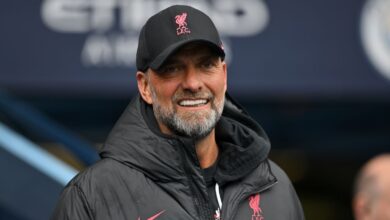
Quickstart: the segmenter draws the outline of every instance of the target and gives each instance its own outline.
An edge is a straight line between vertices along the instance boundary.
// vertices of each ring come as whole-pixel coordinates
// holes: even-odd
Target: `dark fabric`
[[[158,128],[150,107],[138,95],[132,101],[114,127],[100,153],[101,160],[78,175],[69,183],[62,194],[57,207],[53,215],[53,219],[116,219],[139,220],[151,218],[159,220],[171,219],[214,219],[215,208],[210,201],[208,188],[196,155],[194,141],[188,138],[177,136],[168,136],[161,133]],[[268,220],[277,219],[304,219],[301,206],[294,190],[286,174],[273,163],[267,159],[270,148],[268,139],[261,127],[253,120],[237,105],[227,97],[223,115],[216,127],[216,135],[220,151],[219,158],[214,175],[214,180],[220,185],[223,195],[222,220],[243,220],[262,215]],[[261,208],[262,214],[257,211]]]
[[[185,44],[192,42],[202,42],[208,44],[210,48],[213,48],[218,55],[224,58],[225,54],[219,34],[215,26],[210,17],[197,9],[184,5],[176,5],[167,8],[149,18],[146,23],[141,29],[139,39],[139,44],[137,49],[136,64],[138,70],[144,72],[149,68],[158,70],[167,58]],[[181,26],[186,31],[181,33],[176,18],[178,16],[183,16],[185,25]]]
[[[207,168],[203,169],[203,174],[207,187],[215,185],[216,182],[214,178],[217,167],[217,163],[214,163],[213,165]]]
[[[215,188],[216,183],[215,178],[214,178],[217,167],[217,163],[214,163],[212,166],[205,169],[203,169],[203,173],[207,189],[208,194],[209,202],[212,208],[212,210],[217,210],[219,207],[216,193]]]

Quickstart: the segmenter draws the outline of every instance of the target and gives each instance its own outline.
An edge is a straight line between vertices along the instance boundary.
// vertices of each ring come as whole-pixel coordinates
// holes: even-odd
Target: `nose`
[[[188,67],[186,72],[183,77],[182,84],[183,89],[189,90],[195,92],[200,91],[202,88],[203,83],[201,79],[201,75],[197,69],[193,67]]]

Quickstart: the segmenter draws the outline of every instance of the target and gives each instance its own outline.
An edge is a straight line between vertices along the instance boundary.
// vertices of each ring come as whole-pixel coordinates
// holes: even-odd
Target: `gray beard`
[[[178,135],[179,135],[191,138],[195,140],[200,140],[204,138],[211,133],[217,123],[221,117],[224,105],[224,97],[221,103],[216,103],[215,98],[210,99],[211,107],[211,111],[207,112],[195,112],[188,115],[184,115],[182,116],[177,113],[176,109],[171,109],[162,107],[157,99],[156,94],[152,88],[153,104],[153,108],[154,114],[157,120],[162,123],[166,126],[173,132]]]

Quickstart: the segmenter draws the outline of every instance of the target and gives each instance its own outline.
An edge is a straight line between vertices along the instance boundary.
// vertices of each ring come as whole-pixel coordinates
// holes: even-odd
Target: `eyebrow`
[[[174,58],[170,58],[166,60],[161,67],[171,65],[176,63],[180,63],[181,62],[180,59]]]

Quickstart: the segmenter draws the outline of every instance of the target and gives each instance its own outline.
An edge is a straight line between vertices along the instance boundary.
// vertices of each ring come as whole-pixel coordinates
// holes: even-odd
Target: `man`
[[[356,181],[355,191],[353,203],[353,209],[356,220],[390,220],[390,154],[382,154],[375,157],[366,163],[360,172]]]
[[[227,67],[224,61],[225,53],[218,33],[210,18],[199,10],[186,6],[172,6],[151,17],[141,30],[137,54],[137,72],[136,76],[140,95],[134,98],[113,129],[100,154],[103,159],[80,174],[68,184],[63,193],[54,215],[54,219],[84,219],[169,220],[178,219],[271,220],[304,219],[302,209],[293,187],[285,173],[276,165],[267,159],[270,143],[262,128],[237,104],[226,94],[227,82]]]

